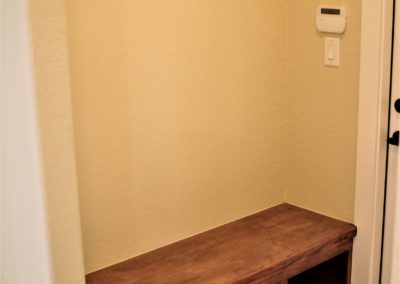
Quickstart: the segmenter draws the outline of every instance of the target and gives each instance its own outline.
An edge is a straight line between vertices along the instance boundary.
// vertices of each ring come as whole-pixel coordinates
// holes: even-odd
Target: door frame
[[[396,217],[397,212],[396,207],[397,199],[395,191],[397,186],[394,181],[398,168],[398,159],[394,158],[396,156],[400,153],[398,147],[388,145],[386,173],[385,205],[384,214],[383,236],[381,272],[381,283],[398,283],[400,274],[399,276],[395,271],[397,266],[396,259],[397,259],[395,251],[399,249],[396,240],[398,236],[396,225],[397,220]],[[391,88],[389,114],[389,128],[388,138],[398,129],[397,113],[394,109],[394,103],[398,97],[399,85],[396,79],[399,75],[398,61],[399,59],[398,40],[399,24],[398,20],[400,11],[397,0],[396,1],[394,14],[395,19],[393,35],[392,52]]]
[[[17,0],[1,0],[0,5],[1,38],[2,42],[1,51],[0,140],[0,224],[0,283],[83,284],[85,280],[79,214],[78,196],[75,186],[75,171],[71,161],[74,161],[70,109],[69,76],[67,54],[64,0],[41,1]],[[40,124],[42,106],[46,108],[46,121],[53,119],[52,123]],[[54,139],[59,134],[62,139]]]
[[[354,221],[358,228],[358,234],[354,243],[352,280],[354,284],[374,284],[379,283],[379,276],[381,256],[382,230],[384,215],[384,196],[385,186],[388,120],[388,113],[390,86],[391,49],[392,41],[393,11],[393,0],[362,0],[361,49],[359,99],[358,132],[355,203]]]
[[[0,106],[0,231],[0,283],[32,283],[53,284],[53,269],[50,248],[50,238],[48,232],[48,214],[45,202],[45,194],[40,146],[40,136],[37,115],[31,39],[29,28],[27,0],[1,0],[0,16],[1,30],[1,70],[0,83],[1,87]]]

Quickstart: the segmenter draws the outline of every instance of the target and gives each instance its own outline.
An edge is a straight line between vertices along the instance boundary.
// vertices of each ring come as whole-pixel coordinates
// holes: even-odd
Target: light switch
[[[325,57],[324,64],[327,66],[339,67],[340,59],[340,39],[338,38],[334,38],[326,37],[325,40]]]

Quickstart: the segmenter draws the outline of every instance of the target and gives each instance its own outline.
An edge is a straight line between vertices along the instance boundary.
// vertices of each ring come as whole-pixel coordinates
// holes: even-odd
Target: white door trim
[[[1,187],[0,194],[1,216],[0,272],[0,283],[6,284],[11,283],[15,284],[34,283],[49,284],[53,283],[53,276],[49,240],[45,194],[40,147],[39,132],[35,96],[32,47],[28,17],[29,12],[26,0],[1,0],[1,63],[0,138],[0,167]]]
[[[400,148],[389,144],[387,167],[386,187],[385,210],[385,218],[383,242],[384,242],[383,250],[381,279],[383,283],[400,283],[400,272],[398,268],[400,267],[400,229],[398,216],[400,213],[400,196],[398,190],[400,183],[400,176],[398,175],[400,168]],[[389,136],[392,136],[399,128],[400,124],[398,112],[394,108],[394,102],[400,97],[399,92],[400,83],[399,79],[400,74],[399,69],[400,52],[399,37],[400,26],[398,20],[400,16],[400,6],[396,3],[395,19],[396,19],[394,36],[392,73],[391,98],[390,107],[391,111],[390,118]]]
[[[352,279],[354,284],[377,284],[379,281],[384,195],[386,162],[388,114],[389,100],[390,74],[393,0],[362,0],[362,23],[361,46],[360,81],[358,128],[357,163],[355,206],[355,223],[358,228],[358,235],[355,240],[353,258],[353,270]]]

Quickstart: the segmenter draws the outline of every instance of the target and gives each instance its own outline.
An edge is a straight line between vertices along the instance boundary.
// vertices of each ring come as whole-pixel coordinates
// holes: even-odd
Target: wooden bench
[[[356,229],[354,225],[331,218],[288,204],[282,204],[167,246],[87,275],[87,284],[128,284],[138,283],[142,284],[181,283],[236,283],[251,283],[276,284],[281,283],[302,284],[331,284],[350,283],[352,242],[356,234]]]

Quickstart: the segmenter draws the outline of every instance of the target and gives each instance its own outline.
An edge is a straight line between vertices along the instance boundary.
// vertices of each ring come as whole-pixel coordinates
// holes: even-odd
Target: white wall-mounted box
[[[337,7],[331,6],[321,5],[317,7],[316,16],[316,24],[317,30],[321,32],[336,33],[344,33],[346,26],[346,11],[344,7]]]

